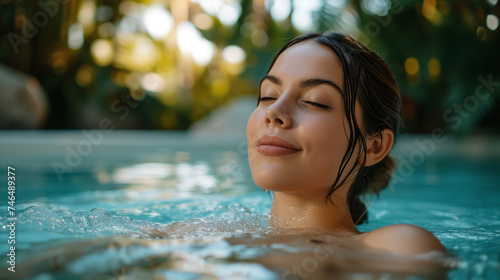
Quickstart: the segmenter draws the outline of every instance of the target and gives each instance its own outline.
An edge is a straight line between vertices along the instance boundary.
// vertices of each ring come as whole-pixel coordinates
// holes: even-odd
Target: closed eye
[[[259,100],[259,102],[262,102],[275,100],[277,99],[273,97],[261,97]]]
[[[321,109],[327,110],[331,109],[331,107],[326,105],[314,102],[308,101],[303,102],[305,103]]]

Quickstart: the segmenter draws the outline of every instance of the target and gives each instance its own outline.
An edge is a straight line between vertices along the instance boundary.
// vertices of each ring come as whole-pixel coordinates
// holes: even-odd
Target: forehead
[[[331,80],[342,88],[343,88],[343,74],[340,62],[338,57],[334,51],[328,47],[311,40],[310,40],[294,45],[287,49],[278,57],[269,74],[272,75],[278,76],[283,79],[298,79],[319,78]]]

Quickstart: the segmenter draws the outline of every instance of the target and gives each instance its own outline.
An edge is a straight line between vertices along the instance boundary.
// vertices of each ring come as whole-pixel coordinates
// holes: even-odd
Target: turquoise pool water
[[[248,167],[244,137],[232,135],[219,135],[215,137],[194,138],[182,133],[116,131],[92,135],[81,131],[63,132],[21,132],[2,132],[0,136],[0,176],[4,191],[0,212],[0,254],[2,261],[1,279],[29,277],[36,279],[61,279],[89,277],[103,279],[228,279],[402,279],[407,277],[441,279],[445,277],[427,273],[432,266],[447,267],[447,279],[500,279],[500,147],[498,139],[475,138],[461,141],[449,139],[443,143],[432,143],[427,136],[402,137],[393,153],[401,164],[396,172],[397,182],[372,201],[369,210],[369,223],[359,227],[363,231],[395,223],[409,223],[419,225],[433,232],[453,255],[437,258],[425,256],[416,261],[353,248],[332,237],[329,243],[336,244],[335,251],[330,252],[306,235],[275,240],[275,233],[266,222],[272,198],[254,185]],[[7,271],[9,228],[7,206],[7,166],[16,168],[16,273]],[[177,232],[162,233],[163,227],[176,223]],[[318,250],[327,250],[328,260],[319,257]],[[420,262],[418,266],[402,269],[406,264]]]

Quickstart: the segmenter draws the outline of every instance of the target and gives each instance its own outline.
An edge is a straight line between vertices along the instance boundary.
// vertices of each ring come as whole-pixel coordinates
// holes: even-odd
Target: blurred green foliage
[[[0,62],[35,76],[48,94],[51,112],[45,128],[54,129],[97,127],[100,119],[107,117],[113,120],[118,128],[150,129],[185,129],[218,107],[239,96],[248,95],[256,96],[258,83],[275,52],[294,36],[304,33],[334,31],[350,34],[376,51],[388,62],[398,81],[404,104],[404,129],[409,132],[426,133],[438,128],[463,134],[499,132],[500,122],[498,99],[500,95],[500,74],[498,49],[500,42],[498,23],[499,7],[495,0],[481,1],[395,1],[373,0],[342,1],[326,0],[309,1],[293,0],[207,0],[123,1],[101,0],[42,0],[38,2],[23,0],[1,0],[0,5]],[[187,41],[188,47],[179,45],[189,31],[196,40]],[[148,26],[146,18],[159,15],[156,26]],[[199,56],[205,48],[210,62],[200,62]],[[162,32],[162,28],[171,30],[158,37],[153,32]],[[192,48],[190,53],[182,48]]]

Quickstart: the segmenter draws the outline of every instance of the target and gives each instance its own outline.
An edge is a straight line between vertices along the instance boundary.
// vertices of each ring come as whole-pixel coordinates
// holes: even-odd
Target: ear
[[[365,165],[370,166],[375,164],[379,162],[388,154],[392,147],[394,142],[394,135],[391,130],[386,128],[381,131],[380,133],[373,137],[368,139],[367,144],[366,161]]]

